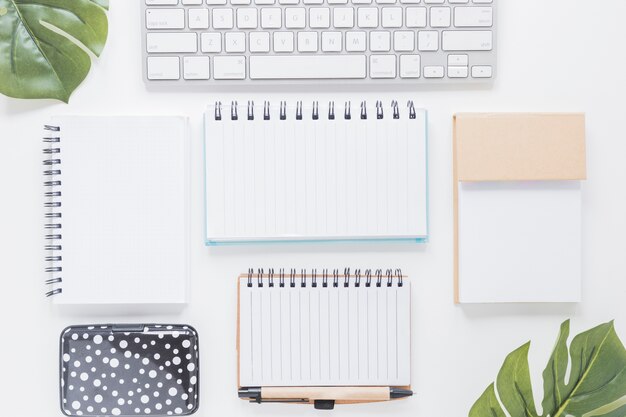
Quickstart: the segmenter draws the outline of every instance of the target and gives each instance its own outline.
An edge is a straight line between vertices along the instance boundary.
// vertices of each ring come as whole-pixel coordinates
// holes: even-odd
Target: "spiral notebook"
[[[69,116],[54,118],[44,130],[45,222],[47,293],[58,304],[89,304],[186,303],[188,276],[188,178],[188,122],[184,117],[94,117]]]
[[[239,372],[238,379],[240,387],[303,386],[410,386],[410,283],[400,270],[333,271],[276,271],[252,271],[239,277],[239,333],[238,338]]]
[[[256,105],[251,102],[241,106],[234,102],[229,105],[218,103],[210,107],[205,116],[206,214],[206,241],[208,245],[244,242],[297,241],[324,240],[328,241],[381,239],[425,242],[428,238],[427,129],[426,111],[415,109],[411,101],[405,107],[393,101],[389,106],[378,102],[374,105],[364,102],[355,108],[349,103],[321,105],[315,102],[303,106],[302,102]]]

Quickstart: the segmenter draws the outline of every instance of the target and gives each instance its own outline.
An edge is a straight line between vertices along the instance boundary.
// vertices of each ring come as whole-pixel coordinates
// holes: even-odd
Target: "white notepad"
[[[579,302],[582,294],[582,181],[586,178],[585,119],[583,114],[557,113],[487,113],[483,114],[457,114],[454,120],[455,286],[455,301],[461,303],[548,302]]]
[[[402,275],[372,277],[370,286],[364,276],[357,287],[357,278],[353,275],[346,278],[343,274],[337,278],[336,285],[332,276],[328,278],[326,288],[321,274],[314,279],[312,275],[296,275],[280,280],[278,273],[273,279],[266,275],[256,275],[239,277],[239,386],[410,386],[410,282]]]
[[[468,303],[485,302],[568,302],[579,301],[581,297],[581,188],[580,182],[552,181],[531,182],[499,182],[459,183],[458,198],[459,217],[458,221],[460,253],[458,261],[461,279],[459,283],[460,302]]]
[[[188,196],[188,123],[184,117],[55,117],[46,131],[46,170],[47,192],[46,236],[49,290],[55,302],[65,304],[116,303],[186,303],[188,280]]]
[[[346,119],[347,106],[337,104],[336,113],[333,104],[318,107],[292,105],[272,106],[264,105],[210,107],[205,116],[206,170],[206,244],[242,242],[376,239],[426,241],[428,236],[426,112],[409,107],[381,105],[377,108],[371,103],[364,111],[352,109]]]

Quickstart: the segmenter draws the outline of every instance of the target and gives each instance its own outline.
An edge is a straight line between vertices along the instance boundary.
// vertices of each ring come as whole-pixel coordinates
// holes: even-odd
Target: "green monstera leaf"
[[[98,57],[102,51],[108,35],[108,23],[106,13],[108,6],[108,0],[0,0],[0,93],[17,98],[52,98],[67,102],[72,93],[80,84],[88,74],[91,66],[91,59],[86,50],[90,51]]]
[[[495,386],[491,384],[471,408],[469,417],[504,417],[507,410],[509,417],[626,417],[626,350],[615,332],[613,322],[603,324],[580,334],[574,337],[568,350],[569,320],[563,323],[554,349],[543,374],[544,397],[542,402],[543,414],[539,415],[536,410],[532,391],[528,361],[529,342],[508,355],[498,374]],[[569,367],[569,377],[565,377]]]

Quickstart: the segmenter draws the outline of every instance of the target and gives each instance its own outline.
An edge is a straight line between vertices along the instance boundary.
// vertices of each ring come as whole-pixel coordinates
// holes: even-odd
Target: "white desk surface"
[[[385,414],[401,417],[466,416],[470,407],[495,376],[506,354],[532,338],[530,360],[536,397],[541,398],[541,374],[553,346],[560,322],[571,317],[573,334],[614,318],[618,332],[626,342],[626,258],[623,240],[626,235],[626,136],[624,132],[626,85],[623,74],[626,64],[623,42],[626,37],[626,1],[608,0],[598,7],[589,2],[562,0],[499,1],[498,30],[499,77],[492,88],[438,89],[406,91],[398,89],[348,87],[342,88],[246,88],[181,92],[147,92],[141,78],[139,1],[112,0],[110,15],[110,37],[104,53],[68,105],[51,101],[18,101],[0,96],[0,139],[2,148],[0,214],[2,237],[0,244],[2,285],[0,311],[4,324],[0,343],[2,416],[61,416],[58,403],[58,336],[66,325],[93,322],[183,322],[195,325],[201,336],[201,403],[198,416],[259,416],[322,415],[309,406],[247,404],[236,397],[236,275],[250,267],[399,267],[413,279],[412,378],[415,397],[390,404],[339,406],[333,416],[371,416]],[[293,100],[344,100],[350,96],[353,100],[398,99],[403,103],[410,98],[430,112],[431,242],[425,246],[376,244],[359,245],[253,246],[210,248],[203,247],[203,171],[201,118],[205,105],[218,99]],[[155,309],[147,312],[136,309],[57,308],[44,299],[41,126],[52,114],[188,114],[193,124],[191,250],[192,292],[189,303],[183,310]],[[577,304],[454,306],[453,301],[452,261],[453,255],[452,223],[451,119],[455,111],[583,111],[587,113],[588,153],[588,179],[584,188],[583,219],[583,302]]]

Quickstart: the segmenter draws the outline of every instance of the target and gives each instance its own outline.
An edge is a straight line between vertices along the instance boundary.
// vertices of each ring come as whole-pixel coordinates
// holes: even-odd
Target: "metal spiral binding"
[[[264,112],[263,116],[264,120],[270,120],[270,103],[269,101],[265,101],[264,104]]]
[[[392,269],[386,269],[384,273],[382,269],[377,269],[373,274],[371,269],[367,269],[363,274],[361,269],[355,269],[353,274],[350,268],[344,268],[342,274],[340,269],[333,269],[332,274],[332,287],[337,288],[341,287],[346,288],[353,287],[357,288],[364,287],[369,288],[375,285],[375,287],[393,287],[395,282],[398,287],[403,287],[404,283],[402,272],[400,268]],[[288,287],[293,288],[299,287],[306,288],[310,285],[311,289],[320,287],[325,288],[329,288],[329,269],[323,269],[321,275],[321,286],[318,280],[318,269],[313,269],[309,272],[305,269],[301,269],[299,273],[296,268],[289,269]],[[275,270],[271,267],[266,274],[263,268],[254,269],[249,267],[247,275],[247,287],[253,287],[262,288],[266,287],[273,288],[276,286],[275,277]],[[285,269],[281,268],[278,272],[278,287],[285,288]],[[373,275],[375,275],[375,281],[371,280]],[[340,278],[343,274],[343,280]],[[299,280],[300,285],[297,284]]]
[[[236,101],[232,101],[231,104],[231,120],[238,120],[238,102]]]
[[[376,104],[376,111],[377,119],[379,119],[379,120],[384,118],[383,104],[382,101],[377,101]]]
[[[395,100],[393,100],[391,104],[393,112],[393,119],[398,119],[400,118],[398,102]]]
[[[247,120],[255,120],[255,103],[251,99],[247,104],[246,116]],[[231,120],[235,121],[239,119],[238,101],[231,101],[230,114]],[[384,106],[383,101],[378,100],[375,105],[376,119],[384,119]],[[268,100],[263,102],[263,120],[271,120],[271,104]],[[320,120],[320,107],[318,101],[313,101],[311,116],[312,120]],[[287,120],[287,101],[280,101],[279,112],[279,120]],[[295,120],[304,120],[303,111],[303,101],[297,101],[295,111]],[[400,119],[400,107],[397,101],[393,100],[391,104],[392,119]],[[222,110],[222,102],[218,101],[215,104],[214,116],[215,120],[219,121],[223,119]],[[329,100],[328,107],[328,120],[336,120],[335,102]],[[352,120],[351,104],[350,100],[344,103],[344,120]],[[417,118],[414,102],[410,100],[407,104],[409,119],[415,119]],[[363,100],[360,104],[360,112],[359,117],[364,120],[368,118],[367,102]],[[51,155],[59,153],[56,149],[43,150],[46,154]],[[50,165],[53,165],[56,159],[49,159]]]
[[[407,104],[407,106],[409,109],[409,119],[416,119],[416,112],[414,104],[412,100],[409,100]]]
[[[44,294],[48,297],[62,293],[62,288],[56,285],[63,283],[62,274],[63,269],[61,265],[62,259],[61,251],[63,246],[60,243],[62,236],[61,232],[62,226],[62,213],[58,210],[62,205],[60,200],[62,196],[62,192],[54,188],[62,186],[62,182],[60,178],[61,173],[60,164],[61,166],[60,129],[58,126],[45,125],[44,130],[46,134],[43,139],[44,144],[48,146],[42,150],[47,159],[43,161],[44,169],[43,174],[45,178],[44,185],[47,189],[43,195],[46,199],[44,206],[47,210],[44,216],[45,220],[44,228],[48,233],[45,234],[46,243],[44,249],[48,252],[45,258],[46,266],[45,271],[50,277],[44,281],[45,285],[52,288]]]
[[[247,120],[254,120],[254,101],[248,101],[247,110]]]
[[[222,105],[221,101],[219,101],[215,103],[215,120],[220,121],[222,120]]]

